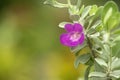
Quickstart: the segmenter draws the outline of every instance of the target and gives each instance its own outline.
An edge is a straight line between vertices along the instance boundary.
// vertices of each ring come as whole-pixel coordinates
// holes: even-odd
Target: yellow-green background
[[[0,80],[80,80],[82,79],[79,79],[83,77],[84,69],[85,69],[83,65],[82,65],[77,69],[75,69],[73,64],[74,62],[75,57],[74,57],[73,53],[70,52],[69,48],[64,46],[60,44],[59,39],[60,34],[64,32],[64,30],[59,28],[58,24],[63,21],[71,21],[68,16],[67,9],[62,9],[54,8],[50,6],[46,5],[43,5],[44,0],[0,0]],[[82,0],[85,5],[97,4],[98,5],[104,5],[107,0]],[[113,0],[117,2],[117,3],[119,7],[120,2],[119,0]],[[66,2],[66,0],[58,0],[61,2]],[[72,0],[74,4],[76,0]]]

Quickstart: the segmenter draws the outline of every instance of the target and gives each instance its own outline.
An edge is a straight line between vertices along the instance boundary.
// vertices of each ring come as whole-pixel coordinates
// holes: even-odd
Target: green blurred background
[[[64,30],[59,28],[58,29],[58,24],[63,21],[71,21],[67,12],[67,9],[62,9],[54,8],[50,6],[46,5],[43,4],[44,0],[0,0],[0,80],[82,80],[83,75],[85,67],[86,66],[80,65],[79,69],[75,69],[73,64],[74,62],[75,56],[70,52],[69,48],[64,46],[60,44],[59,39],[60,34],[64,32]],[[83,4],[88,5],[95,4],[100,5],[104,5],[107,0],[83,0]],[[120,0],[114,0],[118,5],[119,7],[120,1]],[[66,0],[58,0],[61,2],[66,2]],[[72,0],[73,4],[76,0]]]

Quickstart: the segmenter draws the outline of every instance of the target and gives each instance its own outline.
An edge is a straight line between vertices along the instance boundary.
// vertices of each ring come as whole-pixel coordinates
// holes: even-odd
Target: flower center
[[[71,34],[70,39],[70,40],[74,41],[78,41],[80,39],[81,35],[79,32],[75,32]]]

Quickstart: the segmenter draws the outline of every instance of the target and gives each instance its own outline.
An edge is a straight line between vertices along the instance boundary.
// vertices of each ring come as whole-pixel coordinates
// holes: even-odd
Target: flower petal
[[[74,47],[79,45],[79,41],[74,41],[76,42],[70,42],[69,45],[70,47]]]
[[[60,41],[63,45],[71,47],[79,45],[79,39],[78,41],[74,41],[74,43],[71,39],[70,41],[70,35],[67,33],[65,33],[60,36]]]
[[[85,39],[84,33],[81,33],[81,36],[79,40],[79,44],[83,44],[83,43]]]
[[[83,30],[83,26],[81,24],[77,23],[76,23],[72,26],[74,27],[74,31],[77,31],[82,32]]]
[[[65,25],[65,29],[68,33],[69,32],[73,31],[73,25],[71,24],[67,24]]]

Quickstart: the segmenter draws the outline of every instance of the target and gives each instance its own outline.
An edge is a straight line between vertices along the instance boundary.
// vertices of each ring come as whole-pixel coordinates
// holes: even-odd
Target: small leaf
[[[104,7],[102,6],[100,6],[97,10],[94,16],[94,19],[100,16],[101,16],[102,12]]]
[[[107,23],[110,17],[115,14],[118,10],[118,8],[115,2],[114,1],[110,1],[106,3],[103,10],[102,15],[102,20],[104,25],[107,25]],[[106,26],[105,29],[108,30],[108,26]]]
[[[118,41],[120,41],[120,36],[118,36],[114,38],[113,42]]]
[[[110,30],[118,26],[120,22],[120,13],[118,12],[117,12],[109,18],[107,26],[108,24],[109,28],[108,26],[109,29]]]
[[[89,13],[91,15],[95,15],[96,12],[98,8],[97,5],[93,5]]]
[[[97,20],[93,25],[86,30],[87,33],[90,34],[95,33],[97,31],[96,28],[99,27],[102,22],[101,20]],[[91,19],[95,19],[93,17],[95,16],[89,16],[86,18],[86,22],[91,21],[93,20]]]
[[[66,24],[73,24],[69,22],[62,22],[58,25],[60,28],[64,28]]]
[[[88,15],[90,10],[91,10],[91,6],[87,6],[87,8],[86,6],[82,13],[81,17],[81,21],[82,20]]]
[[[106,44],[108,42],[110,37],[110,33],[105,32],[103,35],[103,40]]]
[[[80,0],[78,0],[77,3],[77,8],[79,9],[80,6],[82,1]]]
[[[104,46],[104,53],[102,54],[106,54],[106,52],[108,56],[109,55],[111,50],[110,51],[110,46],[106,44],[102,45]]]
[[[103,47],[103,43],[102,42],[98,37],[94,36],[90,37],[94,40],[93,41],[101,47]],[[95,34],[98,35],[100,34]]]
[[[97,20],[99,21],[96,21],[94,25],[91,27],[95,29],[96,27],[100,25],[102,21],[101,20]]]
[[[82,9],[80,9],[78,14],[80,15],[83,11],[85,6],[83,4],[81,8]]]
[[[91,38],[94,38],[100,36],[100,34],[101,33],[97,32],[88,36]]]
[[[106,62],[108,62],[109,57],[107,53],[106,55],[106,51],[102,49],[101,54],[99,54],[99,57],[105,61]]]
[[[96,62],[103,67],[108,67],[107,63],[102,59],[100,58],[95,58]]]
[[[120,35],[120,29],[115,29],[117,30],[110,32],[114,34]]]
[[[89,65],[86,70],[85,73],[84,80],[88,80],[89,79],[88,75],[89,77],[90,70],[92,66],[90,65]]]
[[[64,8],[68,7],[68,4],[64,4],[60,3],[55,0],[47,0],[43,3],[46,4],[48,4],[53,6],[56,7],[60,8]]]
[[[76,53],[87,46],[86,42],[84,42],[84,44],[76,46],[77,47],[71,47],[70,49],[72,53]]]
[[[93,21],[94,17],[94,15],[90,15],[92,16],[87,16],[85,20],[86,23],[92,21]]]
[[[106,73],[98,72],[91,72],[89,75],[89,77],[98,77],[102,78],[106,77]]]
[[[115,43],[115,44],[112,48],[112,55],[116,57],[120,57],[119,52],[120,54],[120,41],[116,42]]]
[[[116,78],[120,78],[120,70],[116,70],[111,73],[110,72],[110,76]]]
[[[87,34],[91,35],[96,32],[96,29],[92,28],[91,28],[87,30],[86,31]]]
[[[94,71],[97,72],[105,72],[106,71],[105,67],[103,67],[100,65],[95,61],[94,64]]]
[[[91,57],[89,53],[88,54],[84,54],[77,57],[74,63],[75,68],[77,68],[79,64],[79,63],[84,64],[88,62],[90,58]]]
[[[79,15],[70,15],[70,19],[74,21],[78,21],[80,17]]]
[[[111,66],[112,70],[119,68],[120,68],[120,57],[119,59],[112,61],[112,62]]]
[[[69,10],[69,14],[72,15],[79,15],[79,8],[78,10],[77,6],[73,5],[67,10]]]
[[[107,78],[105,77],[92,77],[88,80],[107,80]]]

